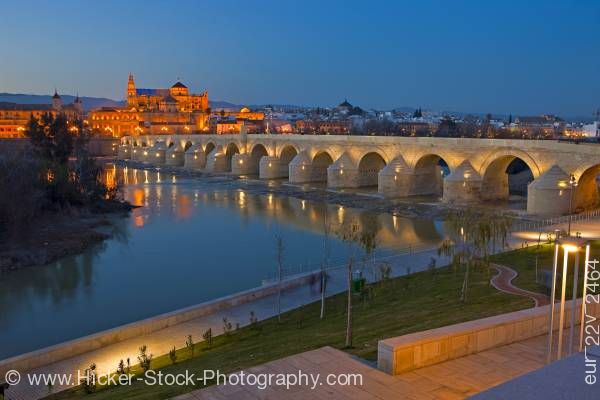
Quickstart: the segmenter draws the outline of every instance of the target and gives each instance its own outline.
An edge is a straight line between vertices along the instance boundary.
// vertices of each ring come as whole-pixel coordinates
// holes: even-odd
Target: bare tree
[[[454,213],[448,220],[448,227],[451,238],[444,240],[438,250],[438,254],[449,257],[456,271],[459,267],[464,267],[464,275],[460,298],[462,302],[466,302],[469,284],[469,275],[472,267],[485,266],[490,276],[490,250],[494,251],[497,241],[500,241],[502,248],[506,247],[507,236],[510,231],[511,221],[506,217],[488,213],[482,214],[467,210]]]
[[[325,309],[325,304],[327,277],[327,270],[329,266],[330,248],[330,230],[328,214],[328,208],[326,204],[325,206],[323,232],[323,261],[321,265],[320,289],[321,293],[321,298],[320,319],[324,319]]]
[[[276,253],[278,272],[278,302],[277,306],[278,312],[278,322],[281,322],[281,287],[283,275],[283,250],[284,252],[283,240],[280,235],[275,235],[276,243]]]

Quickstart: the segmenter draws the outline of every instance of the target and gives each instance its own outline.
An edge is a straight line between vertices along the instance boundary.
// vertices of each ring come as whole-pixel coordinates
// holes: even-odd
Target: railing
[[[573,224],[574,222],[589,221],[595,219],[600,218],[600,208],[576,214],[567,215],[556,217],[532,221],[522,221],[514,225],[512,229],[513,232],[518,231],[540,231],[544,228],[549,226],[566,223],[570,220]]]
[[[438,245],[433,245],[429,243],[419,243],[421,244],[409,245],[404,247],[390,248],[382,249],[379,255],[374,255],[369,257],[365,262],[372,263],[381,262],[393,259],[398,257],[415,254],[438,249]],[[322,266],[325,261],[317,263],[298,264],[291,266],[287,266],[282,269],[282,279],[292,276],[321,270]],[[340,258],[331,259],[326,262],[329,266],[324,269],[328,271],[347,267],[348,257],[338,257]],[[360,265],[364,258],[358,255],[354,259],[354,265]],[[266,280],[271,281],[277,278],[276,271]],[[356,254],[361,254],[358,249]]]

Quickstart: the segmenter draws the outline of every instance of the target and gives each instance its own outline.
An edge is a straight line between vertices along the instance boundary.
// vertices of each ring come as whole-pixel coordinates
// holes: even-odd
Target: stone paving
[[[351,399],[355,400],[364,399],[451,400],[466,398],[544,366],[546,343],[546,336],[540,336],[416,370],[395,376],[388,375],[342,351],[327,347],[295,355],[248,369],[247,373],[298,373],[299,370],[307,374],[320,374],[322,385],[318,385],[313,389],[307,385],[290,388],[271,386],[263,390],[253,386],[238,386],[216,385],[176,397],[175,400],[270,399]],[[327,385],[324,381],[327,374],[354,374],[362,374],[363,380],[362,385],[341,386],[337,385]]]

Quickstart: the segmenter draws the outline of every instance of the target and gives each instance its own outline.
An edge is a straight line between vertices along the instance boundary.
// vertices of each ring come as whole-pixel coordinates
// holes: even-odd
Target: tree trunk
[[[351,256],[348,263],[348,284],[347,307],[347,319],[346,340],[346,347],[348,348],[352,347],[352,265],[353,261]]]
[[[325,299],[326,283],[326,279],[325,272],[326,271],[322,270],[321,275],[321,304],[320,315],[320,319],[324,319],[325,305]]]

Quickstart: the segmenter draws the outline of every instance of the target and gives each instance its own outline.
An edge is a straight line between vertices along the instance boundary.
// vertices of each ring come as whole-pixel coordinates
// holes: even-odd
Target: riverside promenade
[[[82,372],[93,362],[101,373],[116,371],[119,360],[130,358],[133,364],[137,363],[138,350],[141,345],[148,345],[148,351],[156,356],[167,353],[174,346],[178,348],[185,347],[186,336],[191,334],[196,342],[201,341],[202,333],[211,328],[215,334],[222,332],[223,318],[227,318],[235,327],[236,322],[243,326],[248,325],[251,310],[261,320],[277,315],[277,293],[217,311],[213,313],[156,331],[107,345],[100,348],[26,371],[20,371],[24,377],[26,373],[57,373],[72,374],[76,381],[78,372]],[[436,265],[443,266],[449,261],[444,257],[438,257],[435,247],[420,251],[389,256],[384,259],[392,266],[392,276],[399,276],[426,269],[432,257],[437,260]],[[282,292],[281,301],[282,311],[291,310],[320,299],[318,282],[316,285],[304,284]],[[10,387],[7,392],[11,400],[34,400],[45,397],[48,393],[47,385],[29,385],[23,378],[18,385]],[[347,287],[345,267],[328,269],[327,296],[345,291]],[[53,393],[67,389],[72,386],[66,385],[54,385]],[[366,273],[365,276],[369,282],[375,279],[374,274]],[[0,366],[4,363],[0,359]],[[68,346],[68,342],[62,345]]]

